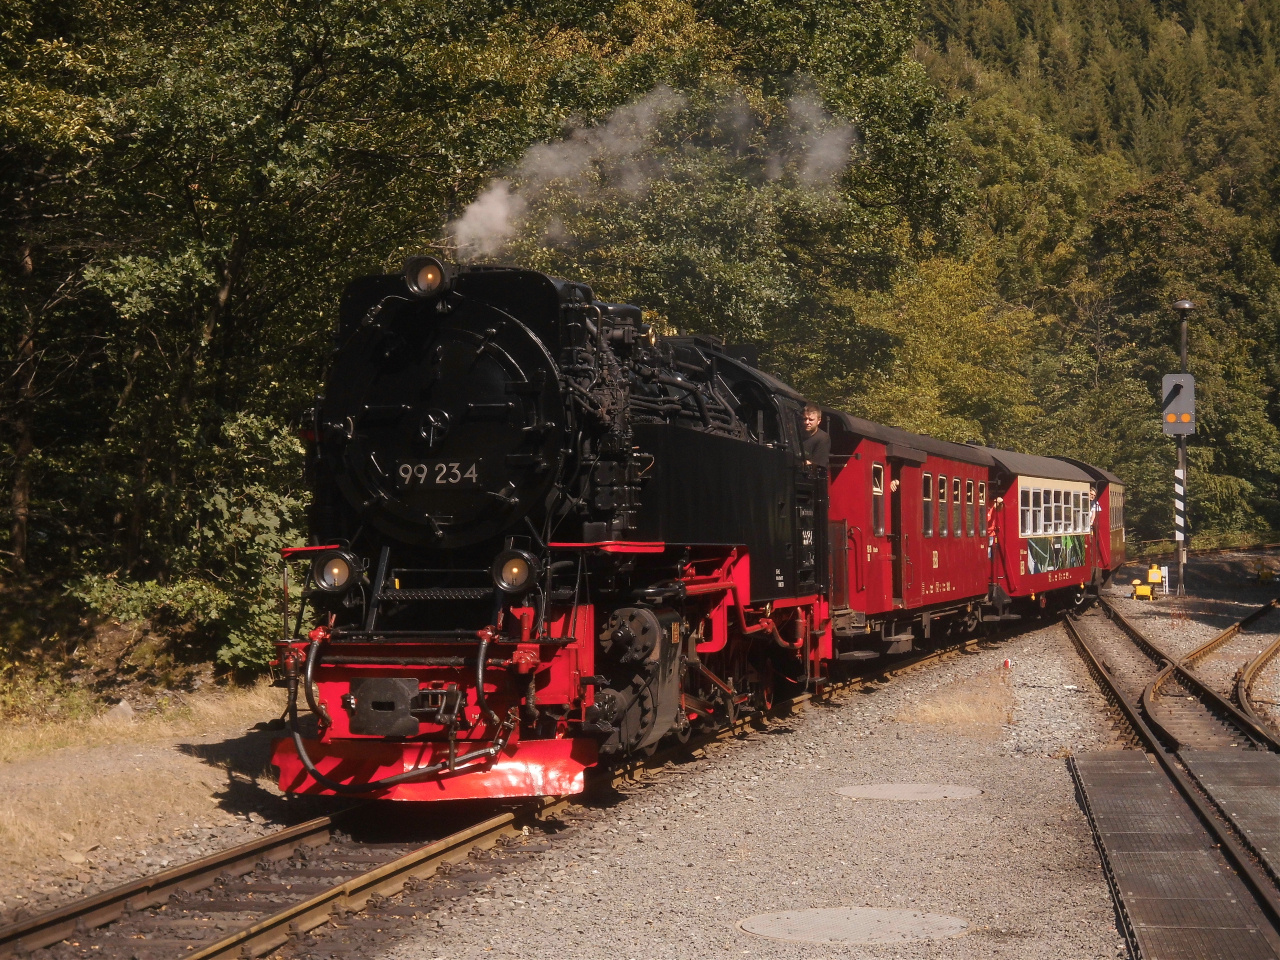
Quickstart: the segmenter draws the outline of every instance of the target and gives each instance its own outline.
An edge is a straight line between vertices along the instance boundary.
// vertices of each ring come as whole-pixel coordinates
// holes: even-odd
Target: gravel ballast
[[[1220,634],[1225,629],[1280,594],[1280,580],[1259,583],[1257,572],[1259,562],[1274,570],[1280,563],[1275,553],[1234,552],[1187,559],[1187,596],[1176,597],[1176,565],[1167,559],[1161,562],[1171,566],[1170,593],[1157,589],[1155,601],[1132,600],[1132,579],[1146,580],[1147,562],[1136,562],[1120,569],[1104,594],[1129,621],[1168,654],[1181,657]],[[1221,693],[1233,690],[1237,671],[1266,648],[1280,630],[1280,612],[1272,612],[1193,665],[1197,674]],[[1265,669],[1254,687],[1260,700],[1280,700],[1280,665],[1274,664]]]
[[[398,960],[433,958],[704,958],[710,956],[799,957],[1109,958],[1124,955],[1110,895],[1065,759],[1068,752],[1116,747],[1104,704],[1060,625],[1051,624],[882,683],[870,683],[740,741],[715,747],[707,758],[663,773],[584,824],[553,840],[550,852],[518,860],[465,897],[438,901],[414,935],[393,949]],[[793,943],[747,934],[737,924],[752,916],[789,910],[840,907],[900,908],[961,919],[969,925],[958,938],[856,946]],[[852,799],[835,793],[842,786],[892,782],[969,785],[984,791],[976,798],[911,801]]]

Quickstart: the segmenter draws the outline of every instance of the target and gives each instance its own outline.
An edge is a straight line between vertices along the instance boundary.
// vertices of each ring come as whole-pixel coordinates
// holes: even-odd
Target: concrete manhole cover
[[[960,918],[911,910],[879,908],[828,908],[824,909],[804,909],[754,916],[740,922],[739,927],[746,932],[774,939],[823,944],[878,944],[955,937],[967,930],[968,923]]]
[[[837,788],[836,793],[849,797],[863,799],[906,800],[936,800],[969,798],[981,795],[982,791],[976,787],[950,784],[912,783],[882,783],[878,784],[860,784]]]

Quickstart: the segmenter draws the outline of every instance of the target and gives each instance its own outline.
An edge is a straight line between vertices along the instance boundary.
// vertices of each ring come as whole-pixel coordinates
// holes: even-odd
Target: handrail
[[[858,555],[855,561],[854,566],[856,573],[855,580],[856,592],[866,592],[866,587],[862,577],[863,571],[865,543],[859,544],[853,535],[855,530],[865,542],[865,534],[858,525],[852,525],[848,527],[847,538],[853,541]]]

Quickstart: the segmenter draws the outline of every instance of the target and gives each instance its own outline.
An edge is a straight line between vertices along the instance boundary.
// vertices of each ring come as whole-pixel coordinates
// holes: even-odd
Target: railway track
[[[110,957],[158,960],[261,956],[336,919],[383,909],[386,899],[482,851],[520,837],[519,853],[529,826],[566,815],[577,798],[551,797],[476,814],[474,807],[433,812],[429,829],[397,804],[359,804],[0,928],[0,960],[17,957],[57,960]],[[591,785],[617,787],[639,780],[674,759],[683,759],[714,742],[731,738],[763,720],[759,715],[746,715],[728,726],[670,750],[607,771]],[[822,684],[821,696],[826,698],[867,682],[888,680],[973,649],[990,638],[974,638],[895,661],[840,682]],[[787,715],[815,697],[804,693],[776,706],[773,715]]]
[[[1280,650],[1280,633],[1276,639],[1262,650],[1239,671],[1235,678],[1235,697],[1243,712],[1256,722],[1273,730],[1279,729],[1273,712],[1261,706],[1264,701],[1254,699],[1253,688],[1260,675],[1275,659]],[[1280,599],[1271,603],[1272,610],[1280,605]]]
[[[1225,693],[1192,669],[1195,664],[1239,654],[1244,629],[1273,611],[1274,603],[1255,611],[1181,659],[1169,654],[1104,601],[1101,609],[1067,621],[1067,629],[1105,693],[1127,720],[1141,749],[1084,754],[1072,759],[1074,772],[1134,954],[1146,958],[1280,957],[1280,825],[1272,814],[1280,778],[1280,741],[1272,731],[1231,700],[1230,683]]]

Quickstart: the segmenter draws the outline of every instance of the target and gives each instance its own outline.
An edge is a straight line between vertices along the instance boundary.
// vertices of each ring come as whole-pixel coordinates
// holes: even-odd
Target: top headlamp
[[[403,271],[403,277],[410,292],[416,296],[425,298],[435,296],[445,289],[448,278],[446,267],[440,260],[429,256],[417,256],[406,259]]]

